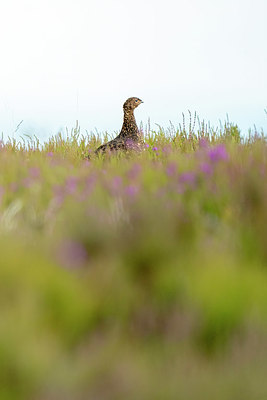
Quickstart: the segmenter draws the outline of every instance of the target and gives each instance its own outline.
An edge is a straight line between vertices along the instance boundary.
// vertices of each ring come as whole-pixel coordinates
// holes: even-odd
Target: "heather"
[[[216,129],[191,119],[187,125],[152,131],[149,126],[144,128],[145,151],[95,157],[93,151],[102,142],[99,134],[82,135],[78,128],[53,137],[44,143],[35,138],[1,141],[0,152],[0,313],[0,397],[4,399],[172,399],[239,400],[267,398],[267,346],[267,208],[267,148],[264,133],[252,132],[242,137],[237,126],[228,122]]]

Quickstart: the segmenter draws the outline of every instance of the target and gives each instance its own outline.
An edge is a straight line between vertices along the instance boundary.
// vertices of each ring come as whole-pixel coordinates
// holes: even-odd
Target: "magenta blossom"
[[[80,194],[79,192],[79,199],[82,201],[84,201],[92,192],[95,186],[96,180],[96,175],[94,174],[90,174],[83,182],[82,188],[83,186],[83,190]]]
[[[113,179],[112,184],[113,182],[113,187],[116,189],[120,187],[121,187],[122,183],[122,179],[121,176],[115,176]]]
[[[65,198],[65,190],[63,186],[59,185],[54,185],[53,188],[54,200],[57,206],[63,205],[62,204]]]
[[[139,187],[138,187],[134,185],[130,185],[126,187],[125,186],[125,191],[127,195],[131,197],[135,197],[138,193],[139,191]]]
[[[196,176],[194,172],[192,172],[188,171],[190,172],[185,172],[180,175],[179,180],[181,183],[185,183],[193,185],[194,183],[195,185],[196,180]]]
[[[75,192],[77,188],[78,181],[77,177],[73,176],[71,176],[67,178],[66,183],[66,187],[65,185],[66,191],[68,194],[72,194],[75,193]]]
[[[175,162],[170,162],[166,169],[166,172],[168,176],[172,176],[176,174],[175,173],[177,172],[177,166]]]
[[[213,172],[213,168],[211,164],[206,162],[204,162],[200,165],[200,169],[204,174],[209,175],[211,175]]]
[[[47,155],[49,157],[53,157],[53,152],[48,152]]]
[[[121,176],[114,176],[114,177],[111,182],[110,181],[109,187],[111,194],[116,195],[120,190],[122,186],[122,180]]]
[[[224,161],[228,160],[229,156],[225,146],[224,144],[220,144],[210,149],[207,154],[208,154],[209,159],[213,162]]]

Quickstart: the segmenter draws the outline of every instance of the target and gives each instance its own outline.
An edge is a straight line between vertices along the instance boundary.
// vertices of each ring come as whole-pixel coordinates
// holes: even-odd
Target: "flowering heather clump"
[[[213,167],[210,163],[204,162],[200,164],[200,168],[202,172],[208,175],[211,175],[213,172]]]
[[[17,399],[128,399],[211,399],[222,400],[267,398],[267,331],[267,187],[265,183],[267,168],[267,144],[264,136],[241,138],[237,127],[228,123],[221,132],[209,130],[200,124],[198,133],[172,127],[170,131],[145,132],[143,151],[131,151],[97,157],[93,151],[101,144],[98,136],[78,137],[78,130],[65,138],[60,134],[41,146],[39,142],[22,143],[14,141],[0,142],[0,311],[1,315],[0,334],[1,364],[0,398]],[[90,161],[84,158],[90,152]]]
[[[117,176],[113,177],[113,178],[111,182],[112,189],[112,193],[116,194],[121,187],[122,185],[122,180],[121,176]]]
[[[65,186],[66,188],[66,192],[69,194],[73,194],[75,193],[77,189],[78,181],[77,177],[73,176],[67,177]]]
[[[227,160],[229,156],[228,155],[226,148],[224,144],[220,144],[212,148],[208,151],[208,157],[209,157],[211,161],[215,162],[223,160]]]
[[[196,177],[194,172],[185,172],[180,175],[180,182],[185,183],[194,184],[196,180]]]
[[[125,189],[126,194],[130,196],[131,197],[136,196],[138,194],[139,190],[139,188],[137,186],[133,185],[128,185],[130,186],[126,186]]]
[[[166,172],[168,176],[172,176],[175,175],[176,171],[177,173],[177,164],[175,162],[171,162],[167,165]]]

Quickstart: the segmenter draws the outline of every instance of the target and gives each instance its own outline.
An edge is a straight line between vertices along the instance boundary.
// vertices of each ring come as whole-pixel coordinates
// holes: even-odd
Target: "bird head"
[[[130,97],[132,98],[128,98],[125,102],[123,106],[123,109],[126,110],[133,110],[137,107],[142,103],[144,102],[140,99],[136,97]]]

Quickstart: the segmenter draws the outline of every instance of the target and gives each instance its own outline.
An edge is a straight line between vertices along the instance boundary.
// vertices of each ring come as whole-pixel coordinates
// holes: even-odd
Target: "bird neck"
[[[138,129],[135,118],[134,113],[134,111],[130,109],[131,110],[126,109],[125,111],[124,109],[124,117],[123,124],[120,135],[120,136],[124,137],[129,136],[135,137],[133,136],[138,136]]]
[[[134,110],[132,109],[125,109],[124,112],[124,121],[135,121]]]

